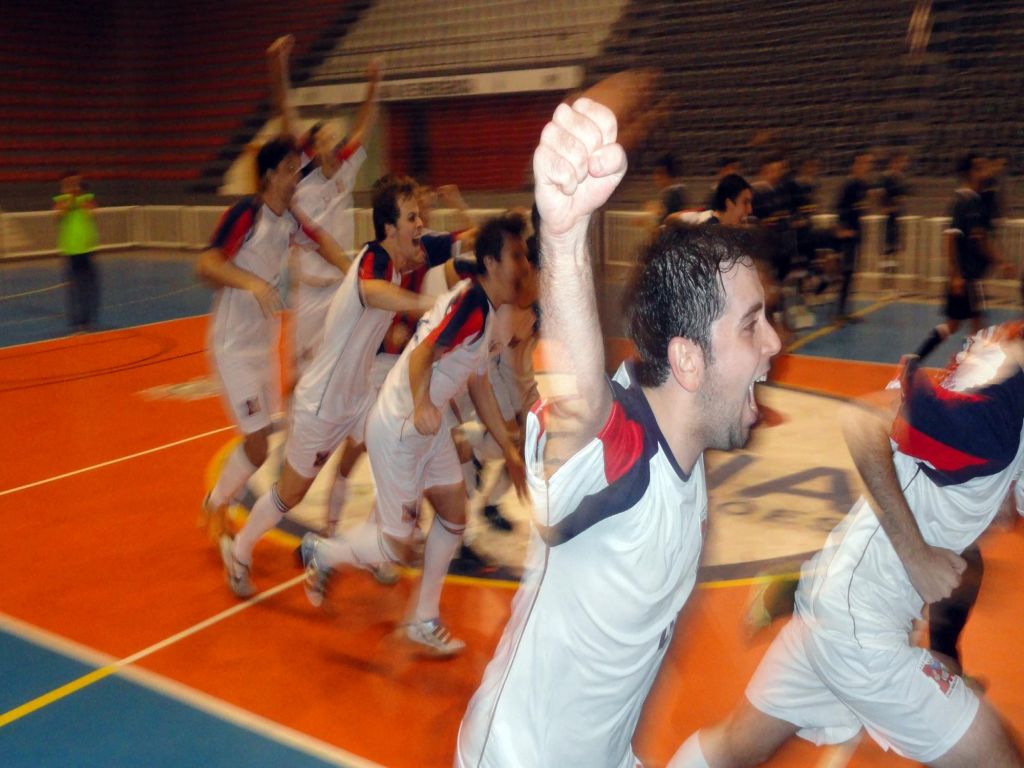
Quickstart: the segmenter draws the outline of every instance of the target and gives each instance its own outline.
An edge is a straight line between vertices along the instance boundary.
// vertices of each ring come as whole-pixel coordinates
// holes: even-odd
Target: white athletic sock
[[[485,476],[486,480],[483,484],[483,488],[487,494],[485,504],[488,505],[498,505],[511,486],[511,481],[505,469],[504,462],[489,463],[490,476]]]
[[[418,622],[439,617],[439,602],[444,580],[451,562],[459,547],[464,531],[464,526],[451,523],[436,514],[426,540],[422,577],[413,618]]]
[[[365,568],[387,562],[398,561],[387,543],[376,521],[371,518],[362,524],[340,535],[324,540],[319,548],[323,565],[332,568],[344,564]]]
[[[234,541],[234,550],[235,558],[243,564],[250,565],[252,561],[253,548],[261,536],[275,527],[289,509],[279,497],[276,483],[271,489],[257,500],[243,527],[236,535]]]
[[[214,508],[231,502],[258,468],[252,465],[245,453],[244,443],[240,443],[232,452],[225,463],[214,487],[210,493],[210,504]]]
[[[341,517],[341,512],[347,498],[347,479],[339,474],[335,476],[331,490],[328,503],[327,522],[328,530],[333,534]]]
[[[699,743],[699,732],[695,732],[687,739],[675,754],[665,768],[710,768],[703,753]]]

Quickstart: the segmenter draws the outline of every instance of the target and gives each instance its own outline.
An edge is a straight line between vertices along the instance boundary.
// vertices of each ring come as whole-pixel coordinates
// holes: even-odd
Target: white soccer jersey
[[[1024,373],[1015,363],[1005,368],[1006,358],[1000,343],[986,340],[984,335],[974,338],[937,387],[912,360],[902,374],[903,404],[893,426],[894,461],[901,486],[923,536],[930,545],[961,552],[982,534],[999,510],[1024,462]],[[829,538],[822,552],[805,565],[796,604],[808,626],[841,638],[856,640],[863,647],[891,647],[905,644],[914,619],[921,615],[923,604],[868,501],[862,498]]]
[[[464,391],[471,374],[486,374],[491,351],[491,336],[494,311],[480,283],[470,280],[462,280],[450,291],[438,297],[432,309],[420,320],[415,333],[396,364],[389,373],[381,390],[378,402],[382,416],[389,425],[396,426],[412,418],[414,407],[409,376],[409,355],[424,340],[429,339],[442,354],[433,364],[430,381],[430,399],[437,408],[445,409],[454,398]]]
[[[279,217],[257,197],[253,196],[242,199],[228,210],[221,219],[210,243],[210,248],[217,248],[238,267],[251,272],[275,288],[279,286],[289,247],[293,243],[316,250],[315,241],[303,231],[289,211]],[[276,319],[265,317],[256,299],[249,291],[223,286],[217,291],[210,332],[211,347],[219,361],[221,355],[265,356],[270,353],[269,345],[276,327]]]
[[[601,432],[545,481],[544,462],[548,406],[541,402],[528,415],[525,460],[535,509],[526,576],[514,600],[512,611],[497,650],[469,707],[460,728],[456,765],[465,768],[534,768],[538,766],[635,766],[631,740],[642,708],[673,635],[677,615],[694,587],[708,507],[702,458],[688,475],[678,467],[640,387],[631,381],[625,364],[614,377],[612,411]]]
[[[312,222],[329,233],[344,251],[351,251],[355,246],[355,227],[353,205],[353,194],[356,177],[361,166],[367,157],[365,149],[360,144],[352,145],[346,144],[338,154],[340,165],[332,177],[325,177],[319,166],[313,168],[300,180],[295,193],[295,204]],[[341,281],[343,274],[337,267],[320,257],[315,251],[300,248],[298,257],[300,278],[312,278],[317,283],[332,280]]]
[[[369,378],[373,360],[395,313],[364,305],[359,282],[366,280],[384,280],[398,286],[402,279],[386,250],[376,241],[365,246],[335,294],[327,314],[325,337],[320,349],[298,383],[294,397],[294,407],[336,424],[344,424],[365,414],[376,395]]]

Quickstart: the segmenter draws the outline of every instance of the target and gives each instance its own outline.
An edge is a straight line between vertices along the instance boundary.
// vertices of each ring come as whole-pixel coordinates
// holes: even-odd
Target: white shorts
[[[307,411],[296,408],[292,412],[286,451],[286,462],[300,475],[307,478],[315,477],[331,455],[341,444],[346,437],[351,437],[359,443],[363,438],[366,415],[365,411],[342,425],[324,420]]]
[[[421,497],[425,489],[456,484],[463,482],[462,470],[451,435],[455,422],[448,408],[443,411],[442,424],[437,434],[425,436],[416,431],[411,418],[390,425],[379,407],[371,408],[366,427],[366,445],[376,490],[376,508],[382,531],[395,539],[408,539],[417,527]]]
[[[808,629],[798,616],[794,616],[769,648],[748,686],[745,694],[753,706],[764,713],[800,727],[797,735],[816,744],[834,744],[849,740],[863,727],[881,747],[913,760],[927,764],[949,751],[964,735],[978,711],[979,701],[959,676],[953,675],[925,649],[907,646],[888,648],[861,648],[854,642],[828,641]]]
[[[306,285],[301,283],[297,286],[295,309],[293,317],[294,321],[293,352],[297,379],[302,374],[312,361],[323,342],[327,312],[340,283],[322,287]]]
[[[371,369],[370,382],[375,391],[380,390],[388,374],[400,358],[400,355],[384,353],[378,353],[375,357]]]
[[[241,355],[231,355],[213,350],[211,354],[212,366],[221,383],[223,399],[228,412],[244,435],[252,434],[271,426],[273,414],[280,409],[280,390],[278,377],[274,373],[270,360],[264,356],[251,354]]]

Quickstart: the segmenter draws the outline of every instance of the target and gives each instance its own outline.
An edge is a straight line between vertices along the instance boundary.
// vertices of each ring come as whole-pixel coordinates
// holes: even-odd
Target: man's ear
[[[681,337],[675,337],[670,340],[668,347],[668,359],[671,375],[684,390],[694,393],[699,389],[703,381],[706,368],[703,350],[692,340]]]

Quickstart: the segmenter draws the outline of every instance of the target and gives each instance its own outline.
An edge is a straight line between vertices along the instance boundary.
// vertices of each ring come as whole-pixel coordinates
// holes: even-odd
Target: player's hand
[[[257,278],[257,280],[249,290],[257,301],[264,316],[270,318],[278,311],[282,309],[282,305],[280,296],[276,289],[269,284]]]
[[[950,282],[950,292],[954,295],[961,295],[963,292],[965,283],[963,278],[959,276],[952,276]]]
[[[521,454],[515,446],[511,446],[504,451],[505,466],[508,476],[514,487],[520,501],[526,502],[529,498],[529,493],[526,480],[526,469]]]
[[[954,552],[946,549],[926,545],[922,550],[904,564],[912,584],[927,605],[948,597],[956,588],[966,567],[966,562]]]
[[[289,57],[294,47],[294,37],[289,34],[280,37],[273,41],[267,50],[267,58],[282,59]]]
[[[420,435],[427,436],[437,434],[441,425],[441,413],[433,403],[428,399],[425,403],[415,405],[413,416],[413,423],[416,430]]]
[[[436,188],[436,192],[437,200],[453,208],[462,208],[466,207],[458,186],[453,184],[443,185]]]
[[[606,107],[585,97],[577,100],[572,106],[561,104],[555,111],[552,119],[542,131],[540,143],[534,154],[535,199],[546,233],[555,236],[563,235],[576,228],[585,229],[592,214],[606,202],[625,174],[627,162],[624,150],[616,141],[617,123],[615,115]]]

